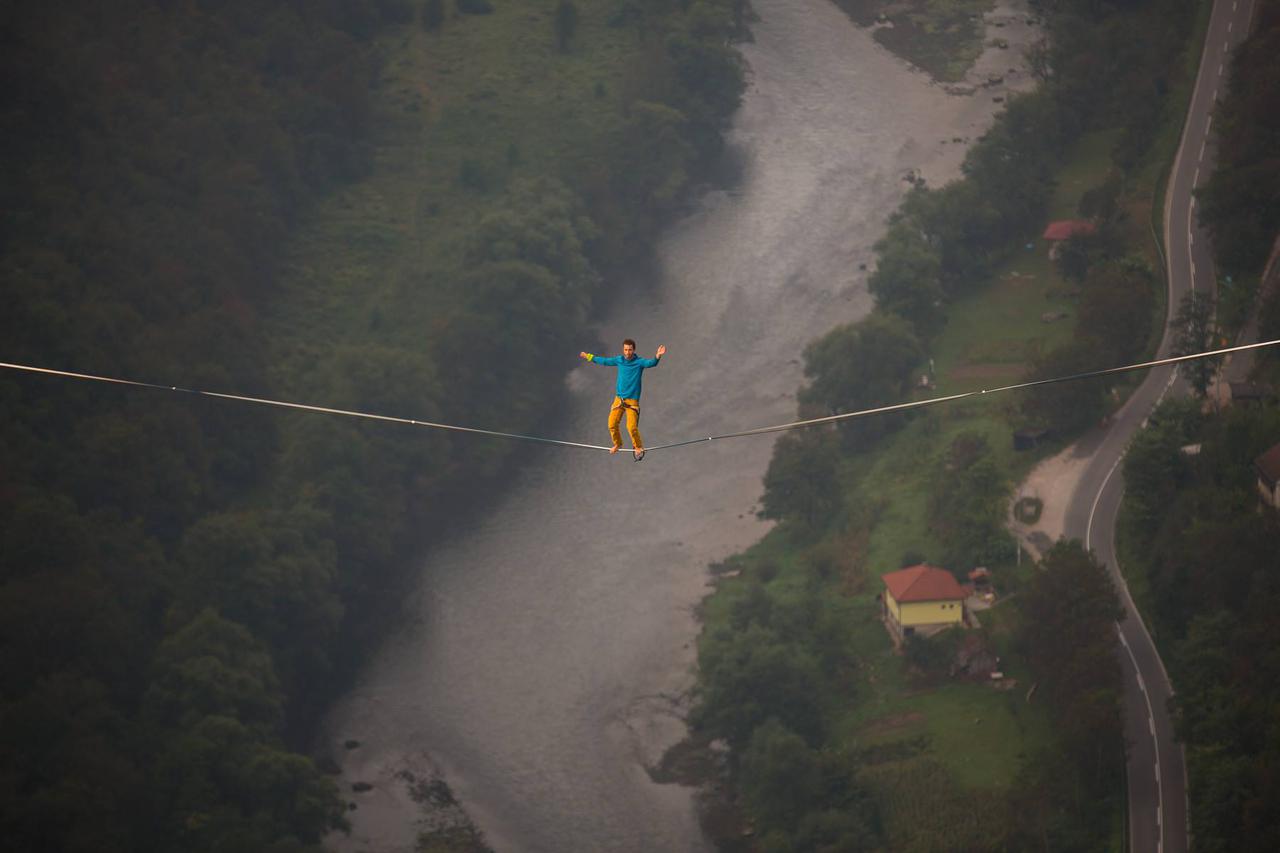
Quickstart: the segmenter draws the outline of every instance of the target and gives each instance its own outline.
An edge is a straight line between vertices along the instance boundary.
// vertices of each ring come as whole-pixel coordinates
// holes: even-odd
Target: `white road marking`
[[[1148,711],[1148,718],[1153,720],[1154,712],[1150,697],[1146,692],[1140,673],[1140,668],[1119,624],[1117,622],[1116,629],[1122,645],[1129,656],[1139,680],[1139,684],[1142,688]],[[1159,740],[1153,736],[1153,749],[1155,756],[1155,778],[1157,790],[1157,804],[1162,803],[1162,796],[1159,772],[1160,760],[1160,749]],[[1160,823],[1157,845],[1157,851],[1163,850],[1164,824]],[[1086,540],[1088,540],[1089,528],[1086,528]]]
[[[1228,33],[1232,32],[1233,22],[1229,21],[1227,29]]]
[[[1202,140],[1198,160],[1202,161],[1203,159],[1207,143],[1207,140]]]
[[[1110,479],[1117,469],[1124,456],[1123,451],[1117,458],[1109,470],[1095,496],[1088,518],[1086,526],[1086,541],[1085,546],[1088,551],[1091,547],[1091,534],[1094,517],[1101,497]],[[1137,666],[1135,661],[1135,671],[1139,671]],[[1141,686],[1141,677],[1139,674],[1139,682]],[[1123,633],[1121,637],[1123,642]]]
[[[1172,387],[1177,378],[1177,371],[1175,370],[1170,373],[1169,380],[1161,391],[1157,398],[1155,405],[1153,409],[1159,406],[1168,392]],[[1146,422],[1144,419],[1144,429]]]
[[[1154,723],[1153,719],[1149,717],[1148,719],[1149,729],[1153,738],[1155,737],[1155,732]]]
[[[1200,172],[1200,168],[1199,170],[1198,166],[1194,173],[1193,182],[1193,187],[1199,185]]]

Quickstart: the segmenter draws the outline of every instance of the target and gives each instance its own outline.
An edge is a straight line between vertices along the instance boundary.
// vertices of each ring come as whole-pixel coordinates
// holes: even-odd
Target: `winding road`
[[[1120,590],[1127,616],[1118,626],[1125,687],[1125,728],[1129,751],[1127,762],[1129,849],[1135,853],[1181,853],[1190,847],[1185,759],[1182,745],[1176,741],[1168,706],[1173,690],[1160,656],[1119,572],[1115,551],[1115,520],[1124,491],[1120,462],[1130,439],[1144,424],[1149,414],[1167,393],[1187,393],[1171,367],[1154,369],[1107,426],[1083,438],[1075,452],[1089,454],[1065,516],[1064,536],[1082,540],[1110,569]],[[1207,234],[1198,226],[1193,189],[1202,185],[1213,169],[1212,112],[1219,95],[1225,92],[1225,76],[1234,47],[1247,35],[1253,12],[1253,0],[1216,0],[1209,25],[1200,68],[1166,196],[1164,241],[1167,250],[1168,300],[1170,315],[1188,291],[1213,292],[1215,277]],[[1167,356],[1172,343],[1167,331],[1158,353]]]

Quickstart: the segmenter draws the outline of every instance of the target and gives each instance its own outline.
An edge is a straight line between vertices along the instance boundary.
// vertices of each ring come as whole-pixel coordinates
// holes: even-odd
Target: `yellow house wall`
[[[899,605],[892,595],[886,590],[884,597],[885,602],[889,612],[894,620],[901,624],[901,614]]]
[[[1270,486],[1260,475],[1257,480],[1258,489],[1263,499],[1266,503],[1274,508],[1280,509],[1280,481]]]
[[[911,602],[899,605],[895,616],[902,625],[908,627],[920,625],[951,624],[960,624],[963,620],[963,609],[961,601],[950,601],[946,602]],[[893,596],[887,596],[891,601]]]

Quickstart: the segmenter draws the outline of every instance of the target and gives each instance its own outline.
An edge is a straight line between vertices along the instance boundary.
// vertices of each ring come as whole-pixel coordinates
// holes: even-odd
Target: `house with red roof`
[[[885,588],[882,598],[885,622],[897,636],[904,637],[918,632],[928,634],[947,627],[963,624],[965,619],[964,603],[969,593],[949,571],[925,564],[920,564],[881,575]]]
[[[1264,502],[1274,509],[1280,509],[1280,442],[1255,459],[1255,468],[1257,475],[1257,486]]]
[[[1093,234],[1096,230],[1095,224],[1087,220],[1060,220],[1049,223],[1042,235],[1043,239],[1053,242],[1065,240],[1078,235],[1086,235]]]
[[[1060,220],[1049,223],[1042,235],[1043,239],[1050,243],[1049,257],[1053,260],[1057,258],[1063,242],[1075,236],[1087,235],[1095,233],[1097,227],[1092,222],[1085,220]]]

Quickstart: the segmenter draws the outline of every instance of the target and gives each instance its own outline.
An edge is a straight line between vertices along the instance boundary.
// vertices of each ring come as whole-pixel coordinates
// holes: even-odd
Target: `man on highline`
[[[640,358],[636,354],[635,340],[627,339],[623,343],[623,352],[621,356],[605,357],[583,352],[579,356],[597,365],[617,367],[616,395],[611,408],[608,425],[612,442],[611,455],[621,448],[620,420],[626,411],[628,432],[631,438],[635,460],[639,462],[644,458],[645,452],[638,427],[642,372],[647,368],[656,367],[667,349],[660,344],[653,359]]]

